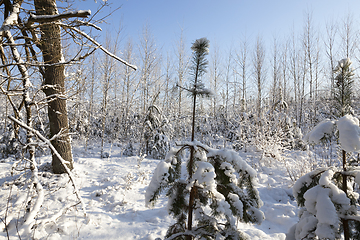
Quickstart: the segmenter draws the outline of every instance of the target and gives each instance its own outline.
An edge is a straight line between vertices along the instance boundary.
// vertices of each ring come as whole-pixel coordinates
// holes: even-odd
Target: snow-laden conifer
[[[166,194],[169,199],[168,206],[169,213],[176,219],[176,223],[169,227],[166,237],[170,239],[185,239],[185,236],[192,236],[196,239],[247,239],[245,234],[238,230],[236,224],[237,221],[260,224],[264,220],[264,215],[259,209],[263,204],[260,199],[258,190],[256,189],[257,181],[257,172],[247,164],[236,152],[228,150],[220,150],[212,149],[197,142],[194,143],[184,143],[180,149],[172,149],[168,154],[165,160],[159,163],[155,171],[150,184],[146,191],[146,196],[145,200],[147,206],[152,206],[163,190],[166,190]],[[194,166],[191,178],[187,172],[185,166],[181,167],[182,163],[182,153],[192,147],[196,149]],[[187,214],[189,198],[192,191],[194,194],[194,225],[191,231],[187,229]],[[190,164],[188,159],[185,164]]]
[[[310,143],[316,144],[325,139],[337,136],[341,150],[342,166],[317,169],[301,177],[295,184],[293,188],[293,192],[298,204],[301,208],[299,215],[299,222],[290,229],[286,240],[315,239],[328,239],[333,240],[342,238],[342,233],[345,240],[354,239],[359,239],[360,235],[360,219],[358,211],[359,194],[353,188],[354,183],[358,183],[359,174],[359,169],[350,165],[346,160],[347,152],[359,152],[360,148],[360,132],[359,121],[356,117],[346,114],[351,112],[351,98],[352,70],[350,67],[351,63],[349,59],[342,59],[339,63],[334,72],[338,74],[336,78],[337,82],[335,89],[335,97],[338,113],[341,118],[337,120],[326,119],[321,122],[311,131],[305,136],[305,140]]]
[[[144,136],[145,144],[144,149],[145,154],[149,155],[156,159],[164,159],[166,154],[170,148],[170,142],[168,137],[166,133],[168,122],[166,118],[162,114],[160,108],[155,105],[153,105],[148,108],[147,116],[146,114],[144,125]]]
[[[335,125],[335,121],[333,121],[329,119],[325,119],[322,121],[312,129],[309,133],[305,135],[304,140],[309,143],[312,144],[319,144],[321,140],[323,140],[331,137],[333,134],[334,129]]]
[[[337,74],[335,78],[336,83],[334,87],[335,108],[337,109],[337,114],[336,112],[337,117],[341,117],[347,114],[351,114],[351,103],[353,95],[353,86],[354,69],[351,67],[352,61],[348,58],[339,61],[337,67],[333,70],[334,74]]]

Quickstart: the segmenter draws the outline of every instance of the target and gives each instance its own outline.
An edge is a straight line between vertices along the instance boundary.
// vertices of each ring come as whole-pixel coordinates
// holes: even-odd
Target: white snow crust
[[[146,206],[150,206],[150,201],[156,190],[161,186],[165,185],[167,181],[169,175],[168,173],[169,169],[171,166],[171,164],[164,161],[161,161],[157,166],[154,172],[153,177],[149,185],[146,190],[145,197],[145,202]]]
[[[73,173],[81,195],[86,205],[88,219],[83,218],[83,213],[79,205],[75,206],[77,199],[73,192],[73,188],[66,175],[55,175],[43,169],[51,160],[51,155],[37,158],[39,169],[39,180],[44,185],[44,200],[36,219],[37,226],[30,236],[23,232],[22,239],[49,239],[54,240],[71,239],[90,240],[107,239],[111,240],[120,239],[148,240],[163,239],[169,226],[174,223],[174,219],[169,215],[167,209],[168,199],[163,192],[157,201],[155,206],[151,208],[145,207],[146,190],[151,184],[154,188],[160,184],[166,184],[169,162],[145,158],[139,164],[139,156],[128,157],[120,155],[124,149],[120,147],[107,145],[105,151],[109,152],[110,157],[105,159],[100,158],[100,147],[96,145],[89,145],[89,149],[85,152],[84,147],[74,142],[73,150],[74,160],[74,168]],[[281,164],[269,169],[264,168],[261,172],[250,172],[258,175],[257,189],[264,204],[260,209],[265,215],[265,219],[261,225],[245,224],[232,219],[236,226],[253,240],[285,240],[285,232],[298,221],[298,208],[296,203],[290,196],[291,194],[289,188],[291,181],[286,174],[286,170]],[[14,162],[13,158],[0,161],[0,216],[4,217],[8,200],[10,188],[7,182],[12,182],[19,177],[18,172],[12,177],[9,171]],[[13,209],[8,215],[7,219],[11,224],[11,239],[18,239],[15,226],[18,216],[17,210],[23,210],[23,204],[26,199],[26,186],[13,185],[10,203]],[[214,176],[213,170],[206,163],[198,162],[198,173],[207,188],[213,190],[213,186],[210,184]],[[241,156],[238,165],[250,166],[248,162],[241,159],[247,159],[250,154],[252,158],[260,157],[253,153],[249,152]],[[220,200],[218,208],[230,217],[231,212],[225,202]],[[228,195],[234,205],[238,211],[241,207],[241,202],[237,200],[236,195]],[[7,239],[3,223],[0,221],[0,239]],[[153,174],[157,176],[152,184],[151,181]],[[174,153],[177,149],[172,149]]]
[[[350,115],[346,115],[338,120],[337,123],[337,127],[339,131],[339,136],[340,142],[342,149],[343,149],[348,152],[358,152],[360,149],[360,134],[359,121],[357,118]]]
[[[335,121],[333,121],[329,119],[324,119],[326,120],[321,121],[314,129],[307,134],[305,135],[304,140],[310,143],[318,144],[322,138],[333,135],[332,134],[334,129]]]

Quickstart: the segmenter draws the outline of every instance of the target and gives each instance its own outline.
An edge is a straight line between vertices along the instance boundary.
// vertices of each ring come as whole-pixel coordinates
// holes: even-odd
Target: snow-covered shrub
[[[301,130],[297,125],[296,127],[296,123],[295,119],[286,116],[281,126],[283,133],[283,137],[281,143],[282,146],[288,149],[301,150],[303,151],[306,150],[306,145],[302,138],[303,138],[303,135]]]
[[[124,152],[123,150],[123,155],[126,156],[135,156],[135,149],[134,149],[132,141],[130,141],[125,147]]]
[[[88,118],[88,113],[85,109],[80,109],[86,104],[76,104],[79,105],[78,107],[74,106],[75,110],[74,112],[70,111],[69,112],[69,123],[70,131],[77,134],[74,134],[72,138],[77,139],[79,139],[84,136],[89,135],[90,135],[90,122]]]
[[[354,204],[359,195],[350,189],[349,188],[347,194],[339,188],[341,184],[341,173],[335,168],[321,168],[313,171],[301,177],[295,184],[293,188],[293,192],[298,204],[302,208],[299,214],[300,221],[296,225],[292,227],[288,235],[287,239],[315,239],[316,235],[320,239],[339,239],[341,234],[341,223],[340,219],[346,216],[356,216],[356,205]],[[359,230],[353,229],[357,232]]]
[[[25,141],[26,137],[26,133],[21,129],[18,130],[18,138],[16,138],[15,130],[14,129],[12,124],[9,124],[3,134],[1,134],[0,139],[0,158],[5,158],[9,156],[10,155],[15,155],[20,153],[21,146],[20,141],[26,142]]]
[[[168,138],[165,134],[157,133],[154,137],[153,145],[152,149],[151,154],[154,159],[164,159],[167,153],[170,149],[170,142]]]
[[[237,151],[244,149],[245,153],[247,150],[247,145],[253,142],[254,133],[253,131],[251,122],[253,118],[253,115],[249,115],[244,112],[241,112],[237,118],[240,119],[232,124],[236,127],[231,131],[230,131],[228,135],[228,139],[233,143],[233,149]]]
[[[306,145],[302,139],[303,136],[300,128],[296,125],[296,121],[285,112],[281,112],[276,108],[272,111],[268,112],[268,114],[264,116],[265,118],[263,122],[262,131],[266,133],[265,145],[272,142],[279,145],[284,149],[291,150],[306,150]],[[284,105],[287,106],[287,104]]]
[[[144,124],[144,139],[145,143],[144,150],[145,154],[149,155],[156,159],[164,159],[166,154],[169,150],[170,144],[169,140],[165,133],[169,124],[166,118],[162,114],[160,109],[157,106],[153,105],[148,108],[148,113],[146,116]]]
[[[309,173],[301,177],[295,184],[293,188],[293,193],[297,201],[298,205],[302,208],[299,215],[299,222],[292,227],[287,236],[287,240],[312,239],[339,239],[343,230],[345,239],[359,239],[360,235],[360,219],[358,214],[359,200],[359,194],[353,188],[354,183],[360,184],[360,168],[352,167],[346,162],[346,152],[358,152],[360,149],[360,133],[359,120],[351,115],[346,115],[337,121],[325,120],[321,122],[311,131],[306,135],[305,139],[311,143],[317,143],[334,135],[335,128],[337,128],[339,140],[339,144],[342,150],[343,163],[343,167],[336,167],[320,168]]]
[[[313,129],[307,134],[304,136],[304,140],[309,143],[312,144],[319,144],[320,142],[330,138],[333,136],[334,129],[335,125],[335,121],[329,119],[325,119],[321,122]]]
[[[241,113],[236,118],[237,121],[231,121],[231,128],[228,132],[228,139],[232,144],[234,150],[238,151],[243,149],[247,152],[247,147],[251,145],[256,147],[259,151],[264,152],[265,155],[274,156],[279,152],[283,153],[287,150],[306,150],[306,145],[302,139],[303,136],[300,128],[296,125],[296,121],[285,112],[281,112],[275,107],[261,117],[257,117],[253,114]]]
[[[236,221],[256,223],[260,224],[264,220],[264,215],[259,209],[262,205],[256,186],[256,171],[247,164],[236,152],[228,150],[220,150],[212,149],[197,142],[183,144],[180,149],[173,149],[167,154],[166,159],[158,164],[151,181],[146,191],[145,201],[147,206],[154,205],[156,200],[164,189],[168,189],[166,194],[169,199],[168,206],[169,213],[176,219],[176,223],[169,227],[166,237],[172,237],[172,239],[185,239],[185,236],[191,235],[196,239],[246,239],[246,235],[238,230],[236,226]],[[186,150],[191,150],[192,147],[195,151],[194,156],[194,168],[190,170],[190,174],[188,174],[188,169],[182,169],[182,163],[181,154]],[[197,224],[190,229],[187,227],[187,221],[193,221]],[[194,211],[194,217],[188,214],[189,205],[191,205]],[[186,163],[186,168],[189,168],[189,164],[190,158]],[[189,198],[192,194],[193,198]]]

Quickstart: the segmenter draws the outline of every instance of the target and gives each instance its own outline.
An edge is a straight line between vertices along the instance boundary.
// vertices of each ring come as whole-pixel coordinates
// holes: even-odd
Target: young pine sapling
[[[178,149],[171,149],[164,160],[158,164],[146,193],[145,201],[147,206],[153,205],[163,190],[167,189],[167,195],[169,199],[168,208],[171,215],[176,219],[176,223],[170,226],[166,235],[166,239],[188,240],[195,239],[246,239],[246,235],[238,230],[236,226],[236,220],[246,222],[261,223],[265,216],[259,209],[262,204],[256,186],[256,172],[235,152],[227,150],[216,150],[195,141],[196,100],[198,96],[210,96],[210,91],[204,87],[201,78],[205,72],[208,64],[206,58],[208,54],[209,42],[205,37],[195,41],[192,47],[193,52],[191,72],[193,79],[190,88],[179,87],[189,91],[193,99],[192,131],[191,142],[180,144]],[[186,170],[182,168],[182,157],[186,151],[191,152],[186,162]]]

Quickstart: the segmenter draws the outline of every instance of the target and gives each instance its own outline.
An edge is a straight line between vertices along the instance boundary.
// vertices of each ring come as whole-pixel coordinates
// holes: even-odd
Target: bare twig
[[[79,20],[75,20],[74,22],[80,25],[85,26],[89,26],[95,28],[97,30],[102,31],[102,29],[98,26],[92,23]]]
[[[72,30],[76,32],[84,37],[94,44],[97,47],[103,51],[104,53],[117,60],[129,67],[133,69],[133,70],[137,70],[137,68],[136,66],[129,63],[122,59],[110,52],[99,43],[91,37],[84,32],[77,28],[66,24],[60,23],[56,23],[59,25],[64,28],[67,28]]]

